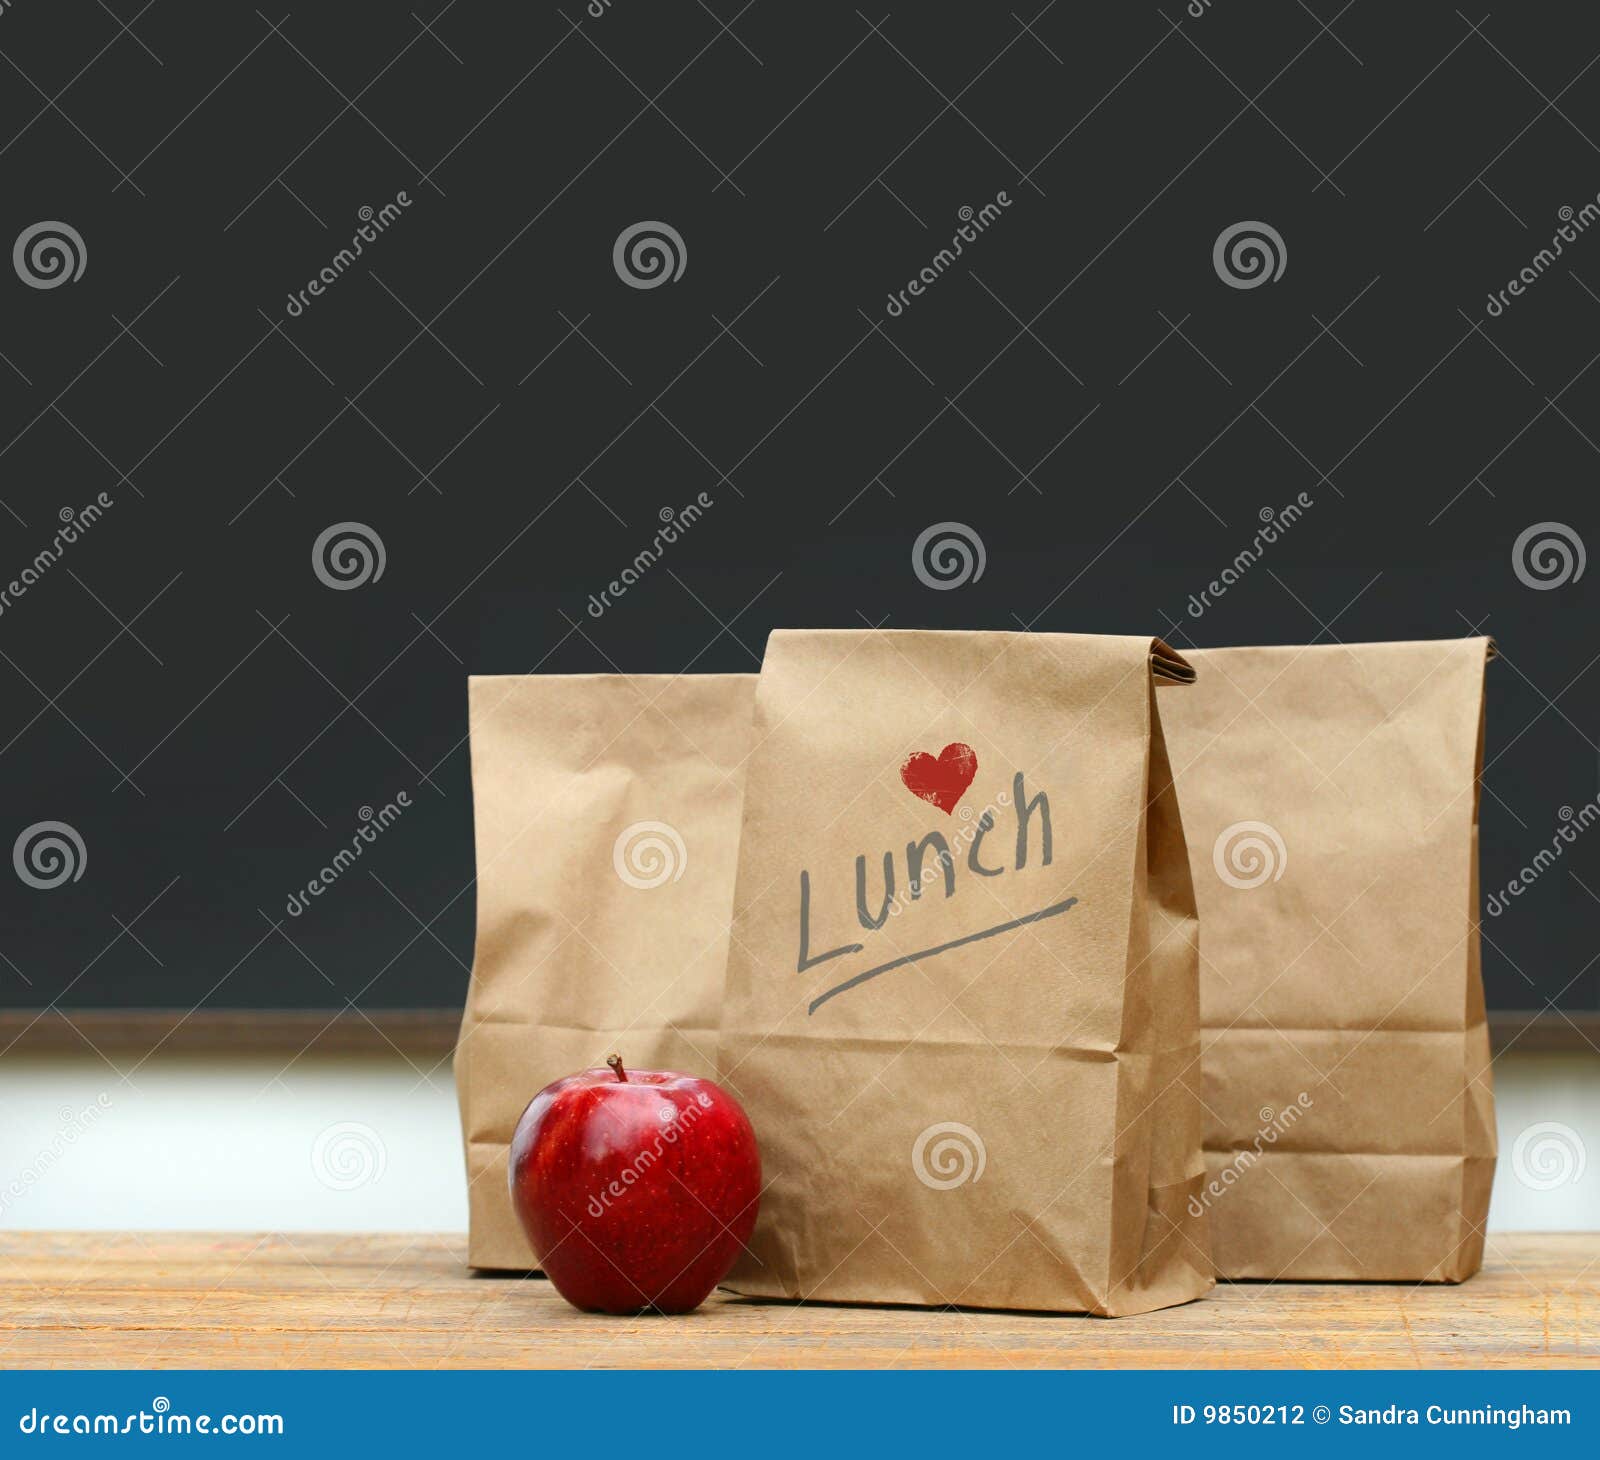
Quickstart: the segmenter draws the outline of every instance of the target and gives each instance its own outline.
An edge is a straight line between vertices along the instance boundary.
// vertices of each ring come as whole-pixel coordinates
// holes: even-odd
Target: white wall
[[[1592,1054],[1519,1054],[1513,1050],[1496,1060],[1494,1070],[1500,1149],[1489,1224],[1495,1230],[1600,1230],[1600,1058]]]
[[[465,1231],[466,1215],[463,1164],[450,1065],[411,1064],[398,1056],[306,1055],[284,1071],[281,1057],[263,1054],[159,1055],[124,1078],[87,1050],[83,1055],[9,1055],[0,1060],[0,1226],[27,1229],[129,1229]],[[1490,1223],[1497,1230],[1600,1230],[1600,1060],[1592,1056],[1511,1052],[1494,1066],[1502,1143]]]
[[[84,1055],[7,1055],[0,1063],[0,1228],[465,1231],[465,1176],[450,1066],[375,1055],[305,1055],[285,1070],[281,1054],[158,1055],[124,1079],[88,1050]]]

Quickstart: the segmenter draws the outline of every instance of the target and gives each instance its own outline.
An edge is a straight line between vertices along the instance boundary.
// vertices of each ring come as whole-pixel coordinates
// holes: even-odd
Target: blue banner
[[[1501,1370],[1310,1372],[1193,1371],[980,1373],[878,1372],[711,1373],[705,1372],[12,1372],[0,1375],[0,1453],[47,1454],[59,1448],[159,1447],[169,1454],[221,1445],[290,1454],[449,1453],[457,1457],[611,1457],[623,1455],[788,1457],[985,1455],[1023,1444],[1038,1458],[1149,1452],[1163,1444],[1183,1453],[1278,1454],[1438,1452],[1452,1456],[1531,1454],[1553,1447],[1593,1456],[1600,1433],[1600,1373]]]

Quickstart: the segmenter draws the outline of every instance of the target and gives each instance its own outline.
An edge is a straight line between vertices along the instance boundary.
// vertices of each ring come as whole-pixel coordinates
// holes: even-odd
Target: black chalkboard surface
[[[0,192],[12,263],[0,280],[0,799],[13,866],[0,880],[0,1002],[9,1007],[455,1007],[470,966],[474,905],[464,681],[469,672],[753,670],[773,625],[992,627],[1160,634],[1181,646],[1494,634],[1483,805],[1484,897],[1538,872],[1483,928],[1491,1005],[1593,1011],[1600,860],[1596,618],[1600,404],[1600,89],[1577,81],[1600,39],[1593,7],[1469,21],[1450,3],[1345,10],[1239,2],[1186,8],[927,5],[882,19],[846,5],[375,6],[289,15],[171,0],[124,23],[96,8],[18,4],[4,15]],[[940,579],[915,552],[927,528],[956,523],[974,547]],[[1257,559],[1238,566],[1261,521],[1305,493],[1312,506]],[[641,567],[661,522],[703,498],[702,515]],[[362,850],[295,913],[292,901],[343,849]]]

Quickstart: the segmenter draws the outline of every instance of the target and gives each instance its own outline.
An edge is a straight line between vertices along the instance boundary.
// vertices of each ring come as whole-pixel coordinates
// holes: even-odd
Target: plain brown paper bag
[[[1190,692],[1154,684],[1193,678],[1184,660],[1150,639],[975,632],[775,631],[759,676],[718,1071],[746,1105],[761,1145],[765,1186],[756,1233],[726,1284],[745,1295],[1126,1314],[1196,1299],[1213,1284],[1204,1223],[1187,1212],[1203,1178],[1199,1107],[1188,1079],[1198,1058],[1196,935],[1189,871],[1155,703]]]
[[[1463,1281],[1479,1269],[1497,1147],[1479,943],[1478,816],[1487,638],[1461,640],[1189,651],[1199,680],[1165,715],[1201,918],[1202,1059],[1212,1241],[1218,1275],[1235,1279]]]
[[[586,676],[472,676],[469,701],[478,901],[475,960],[454,1063],[469,1174],[469,1264],[479,1268],[530,1270],[537,1265],[508,1201],[506,1165],[509,1140],[525,1105],[545,1084],[622,1052],[629,1066],[712,1074],[737,847],[744,759],[748,751],[754,675]]]

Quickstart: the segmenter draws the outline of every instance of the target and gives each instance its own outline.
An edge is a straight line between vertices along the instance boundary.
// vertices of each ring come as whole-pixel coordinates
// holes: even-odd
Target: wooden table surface
[[[1260,1284],[1221,1285],[1204,1301],[1141,1317],[1110,1321],[1071,1316],[759,1302],[719,1294],[689,1317],[620,1319],[586,1315],[569,1308],[542,1279],[470,1275],[460,1236],[0,1232],[0,1367],[236,1367],[1077,1367],[1593,1367],[1600,1363],[1600,1234],[1492,1235],[1484,1271],[1463,1286]]]

